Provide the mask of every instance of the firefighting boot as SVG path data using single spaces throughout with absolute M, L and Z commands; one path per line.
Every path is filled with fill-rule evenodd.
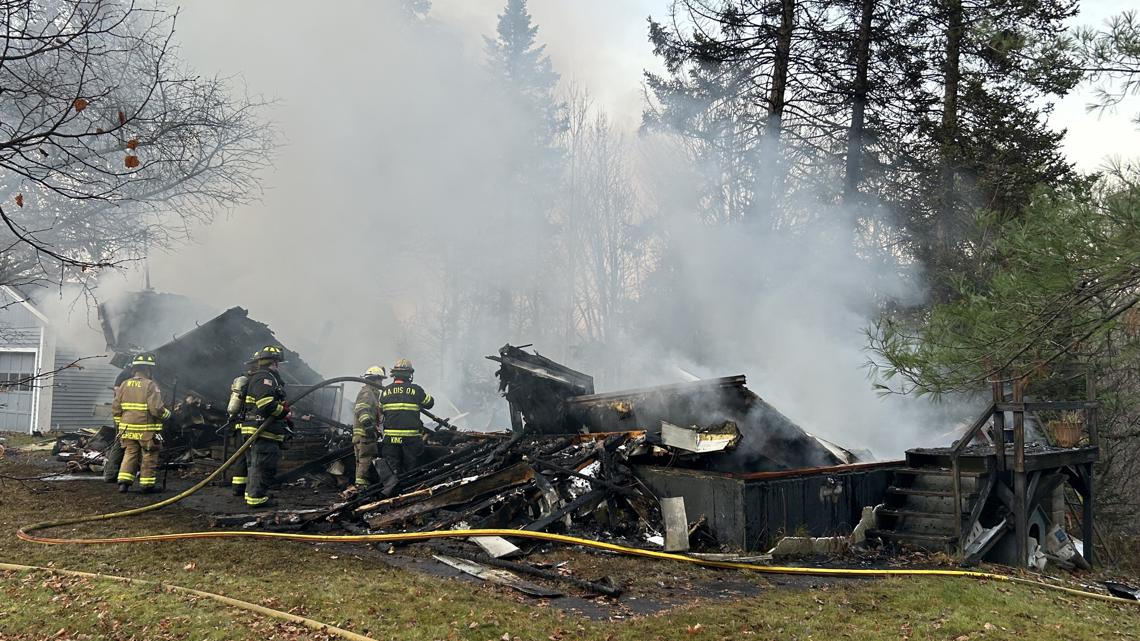
M 124 493 L 128 492 L 130 488 L 130 484 L 128 483 L 119 483 L 118 493 Z
M 245 492 L 246 484 L 235 484 L 231 486 L 232 488 L 232 495 L 236 497 L 240 497 L 244 496 Z

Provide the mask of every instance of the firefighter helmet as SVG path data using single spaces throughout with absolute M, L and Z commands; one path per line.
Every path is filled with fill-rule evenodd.
M 386 371 L 383 366 L 374 365 L 368 368 L 362 378 L 369 379 L 384 379 L 387 375 Z
M 154 354 L 150 353 L 140 353 L 133 358 L 131 365 L 134 366 L 156 366 L 156 359 Z
M 283 362 L 285 356 L 282 348 L 274 345 L 268 345 L 256 352 L 254 356 L 257 361 L 270 361 Z
M 414 369 L 410 360 L 403 358 L 398 360 L 392 368 L 391 371 L 394 376 L 398 376 L 402 374 L 409 376 L 414 373 Z

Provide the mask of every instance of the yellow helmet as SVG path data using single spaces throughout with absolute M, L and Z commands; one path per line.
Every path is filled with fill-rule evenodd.
M 258 361 L 268 360 L 280 362 L 284 361 L 285 355 L 283 350 L 281 347 L 274 345 L 269 345 L 264 347 L 255 354 L 255 359 Z
M 134 366 L 156 366 L 156 359 L 153 353 L 140 353 L 133 358 L 131 365 Z
M 362 378 L 374 378 L 383 379 L 387 377 L 387 373 L 384 367 L 375 365 L 368 368 Z
M 402 374 L 410 375 L 414 373 L 414 369 L 410 360 L 403 358 L 397 361 L 391 370 L 394 376 Z

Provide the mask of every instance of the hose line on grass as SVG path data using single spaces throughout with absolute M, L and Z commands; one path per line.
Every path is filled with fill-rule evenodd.
M 163 508 L 194 494 L 220 475 L 243 454 L 273 419 L 267 419 L 224 463 L 205 478 L 184 492 L 153 504 L 119 512 L 46 521 L 22 527 L 16 533 L 17 537 L 26 541 L 51 545 L 132 543 L 220 538 L 244 538 L 339 543 L 385 543 L 410 542 L 444 538 L 463 538 L 492 536 L 533 539 L 586 547 L 632 556 L 681 562 L 705 567 L 742 570 L 770 574 L 847 577 L 882 577 L 905 576 L 956 577 L 1017 583 L 1120 604 L 1140 605 L 1137 601 L 996 573 L 942 569 L 881 569 L 817 568 L 761 565 L 728 561 L 707 560 L 685 555 L 638 548 L 571 536 L 537 531 L 506 529 L 473 529 L 383 534 L 348 535 L 329 535 L 237 530 L 220 530 L 118 537 L 67 539 L 36 536 L 32 532 L 68 525 L 128 517 Z M 320 382 L 301 393 L 292 402 L 298 401 L 320 388 L 342 382 L 373 383 L 357 377 L 339 377 Z
M 349 641 L 377 641 L 370 637 L 294 614 L 214 593 L 165 583 L 106 574 L 6 563 L 0 562 L 0 570 L 13 571 L 39 571 L 56 574 L 113 581 L 130 584 L 148 585 L 156 585 L 165 591 L 203 597 L 228 605 L 263 615 L 299 624 L 316 631 L 334 634 Z

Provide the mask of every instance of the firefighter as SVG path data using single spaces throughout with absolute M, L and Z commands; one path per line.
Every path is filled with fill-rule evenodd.
M 114 424 L 116 433 L 104 452 L 105 461 L 103 471 L 104 481 L 108 483 L 117 483 L 119 470 L 122 464 L 123 452 L 120 442 L 122 431 L 119 425 L 119 416 L 113 416 Z M 133 376 L 133 368 L 129 366 L 120 371 L 113 385 L 114 392 L 116 395 L 121 384 Z
M 236 452 L 246 440 L 246 436 L 243 432 L 245 413 L 244 409 L 249 379 L 257 369 L 257 351 L 246 363 L 246 371 L 231 383 L 231 399 L 226 410 L 232 410 L 228 418 L 233 425 L 231 436 L 231 451 Z M 231 490 L 234 497 L 244 497 L 248 478 L 247 452 L 237 459 L 231 467 Z M 252 426 L 256 430 L 257 424 Z
M 366 488 L 371 477 L 375 476 L 372 466 L 374 460 L 379 454 L 377 427 L 380 419 L 379 409 L 379 396 L 381 388 L 370 385 L 363 385 L 357 395 L 354 403 L 353 444 L 356 462 L 355 484 L 360 489 Z M 362 375 L 365 380 L 380 385 L 386 379 L 386 370 L 381 366 L 372 366 Z
M 151 378 L 157 362 L 153 354 L 145 353 L 136 356 L 131 363 L 132 377 L 126 380 L 116 388 L 112 408 L 113 415 L 121 435 L 120 441 L 123 452 L 122 463 L 117 476 L 120 492 L 127 492 L 137 478 L 142 494 L 156 491 L 158 458 L 162 440 L 161 436 L 162 422 L 170 417 L 170 411 L 164 405 L 159 387 Z
M 418 385 L 412 382 L 414 371 L 410 360 L 400 359 L 391 370 L 392 383 L 386 386 L 381 393 L 382 427 L 383 431 L 382 456 L 395 474 L 400 475 L 416 467 L 424 449 L 423 426 L 420 416 L 421 409 L 431 409 L 435 400 Z
M 285 399 L 285 387 L 278 371 L 278 366 L 284 359 L 284 351 L 280 346 L 269 345 L 255 353 L 256 369 L 249 377 L 243 410 L 245 415 L 240 432 L 247 438 L 255 432 L 264 421 L 270 422 L 247 451 L 248 478 L 244 496 L 247 506 L 255 509 L 272 506 L 268 491 L 275 480 L 282 442 L 288 434 L 289 406 Z

